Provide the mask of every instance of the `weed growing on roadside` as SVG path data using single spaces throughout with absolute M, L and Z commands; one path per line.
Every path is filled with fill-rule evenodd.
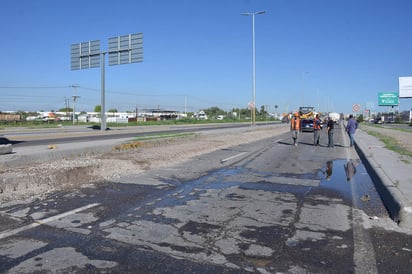
M 377 138 L 385 144 L 385 148 L 386 148 L 399 154 L 407 156 L 412 157 L 412 152 L 407 150 L 403 145 L 394 138 L 377 132 L 372 130 L 365 130 L 368 134 Z

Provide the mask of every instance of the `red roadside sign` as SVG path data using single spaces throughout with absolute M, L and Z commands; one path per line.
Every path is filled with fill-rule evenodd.
M 359 104 L 354 104 L 352 108 L 353 112 L 356 113 L 360 111 L 361 109 L 361 105 Z

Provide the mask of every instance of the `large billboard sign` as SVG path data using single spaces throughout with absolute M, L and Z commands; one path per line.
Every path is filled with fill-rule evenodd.
M 402 98 L 412 98 L 412 77 L 399 77 L 399 97 Z
M 100 52 L 100 40 L 97 40 L 73 44 L 71 46 L 71 69 L 76 70 L 100 67 L 101 73 L 101 130 L 106 131 L 105 102 L 105 54 L 108 53 L 109 57 L 109 65 L 129 64 L 143 61 L 143 33 L 137 33 L 135 34 L 131 34 L 109 38 L 108 52 Z
M 399 93 L 395 92 L 381 92 L 379 93 L 378 104 L 380 106 L 398 106 L 399 97 Z
M 109 38 L 108 46 L 109 52 L 108 50 L 109 58 L 109 65 L 131 64 L 132 63 L 143 62 L 143 33 L 135 33 L 137 34 L 132 34 L 120 36 Z
M 81 43 L 73 44 L 71 46 L 71 69 L 74 70 L 93 68 L 100 67 L 100 40 L 95 40 Z

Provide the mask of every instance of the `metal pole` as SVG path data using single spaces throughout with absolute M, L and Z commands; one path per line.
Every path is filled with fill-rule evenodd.
M 264 11 L 257 11 L 259 12 L 249 13 L 242 13 L 242 15 L 251 15 L 252 17 L 252 72 L 252 86 L 253 92 L 252 96 L 253 104 L 253 110 L 251 110 L 252 114 L 252 126 L 256 125 L 255 124 L 256 118 L 256 76 L 255 47 L 255 15 L 258 14 L 262 14 L 266 12 Z
M 76 96 L 76 88 L 79 86 L 77 85 L 76 86 L 75 84 L 71 86 L 74 88 L 74 95 L 72 96 L 73 98 L 73 119 L 72 117 L 73 121 L 73 126 L 75 123 L 75 105 L 76 99 L 80 96 Z
M 256 73 L 255 54 L 255 13 L 253 13 L 252 16 L 252 49 L 253 55 L 252 59 L 253 59 L 252 63 L 253 67 L 253 104 L 254 106 L 252 116 L 253 125 L 255 125 L 256 117 Z
M 75 106 L 76 96 L 73 96 L 73 126 L 75 123 Z
M 100 63 L 101 69 L 101 131 L 105 131 L 106 130 L 106 126 L 105 107 L 105 53 L 103 53 L 105 52 L 101 53 L 101 65 Z

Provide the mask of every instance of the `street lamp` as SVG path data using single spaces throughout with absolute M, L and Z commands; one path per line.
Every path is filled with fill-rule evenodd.
M 257 11 L 259 12 L 247 13 L 243 13 L 240 15 L 252 16 L 252 69 L 253 67 L 252 77 L 253 85 L 252 83 L 253 89 L 253 104 L 252 121 L 252 125 L 255 125 L 256 113 L 256 73 L 255 54 L 255 15 L 259 14 L 263 14 L 266 12 L 264 11 Z

